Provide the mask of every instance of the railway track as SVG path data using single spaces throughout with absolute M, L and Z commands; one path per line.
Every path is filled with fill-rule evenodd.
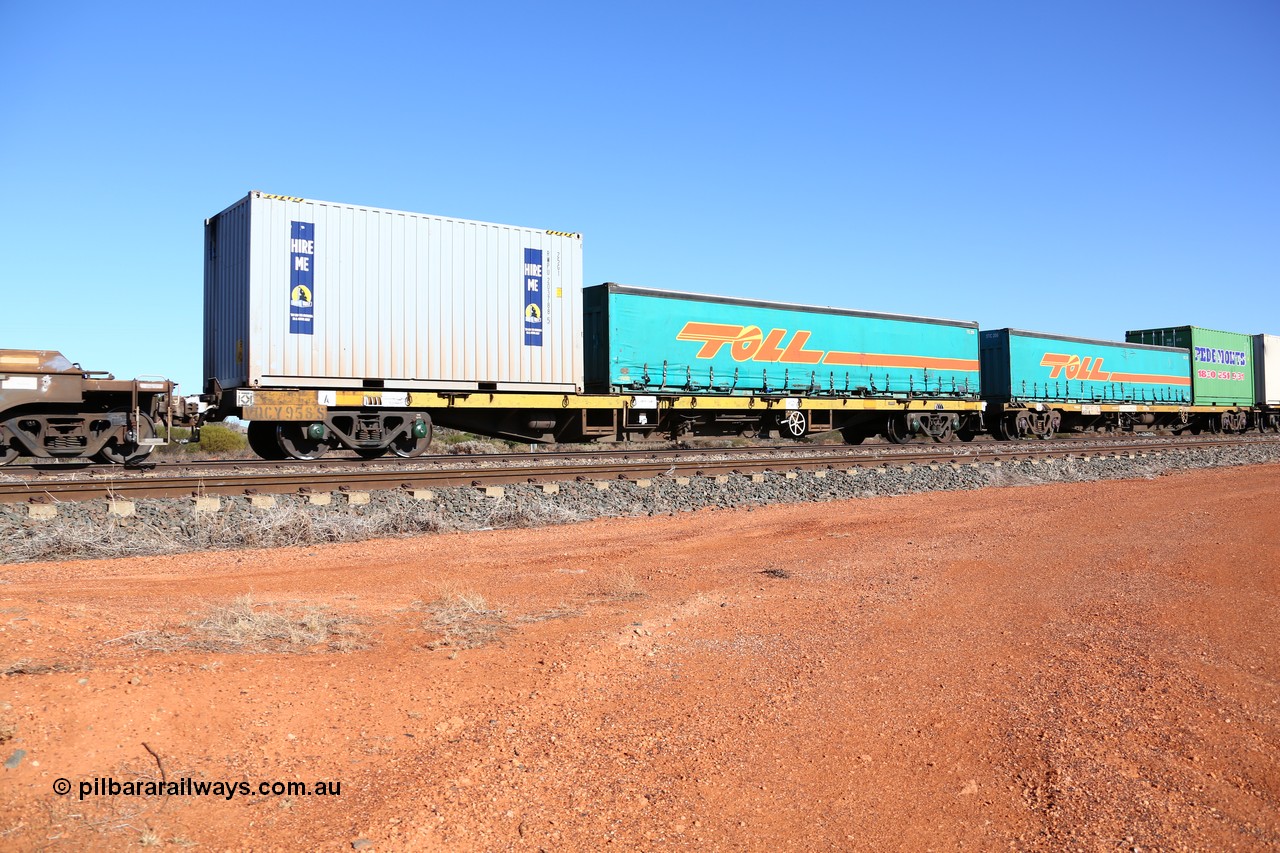
M 718 447 L 623 447 L 563 448 L 474 455 L 434 454 L 404 459 L 389 456 L 371 460 L 352 455 L 336 455 L 310 461 L 271 461 L 259 459 L 186 460 L 179 458 L 151 458 L 137 466 L 121 466 L 88 460 L 47 460 L 24 464 L 11 464 L 0 469 L 0 477 L 60 477 L 76 475 L 121 477 L 122 472 L 187 474 L 268 471 L 304 466 L 310 471 L 394 468 L 401 471 L 415 471 L 425 468 L 491 465 L 558 465 L 568 460 L 637 459 L 673 459 L 699 454 L 739 457 L 762 456 L 781 458 L 842 455 L 852 452 L 908 453 L 919 452 L 921 448 L 953 449 L 960 454 L 1002 453 L 1020 446 L 982 436 L 969 443 L 895 445 L 885 442 L 870 442 L 863 445 L 792 443 Z M 1123 445 L 1127 448 L 1138 444 L 1175 446 L 1188 444 L 1192 439 L 1153 435 L 1141 436 L 1073 436 L 1035 443 L 1038 448 L 1070 447 L 1103 449 Z M 1234 438 L 1265 440 L 1265 436 L 1246 435 Z
M 124 499 L 406 489 L 429 489 L 464 486 L 480 487 L 580 480 L 627 480 L 736 474 L 784 475 L 792 471 L 884 466 L 1015 462 L 1053 458 L 1157 455 L 1266 444 L 1280 444 L 1280 439 L 1253 435 L 1165 439 L 1156 438 L 1033 442 L 863 446 L 823 445 L 691 449 L 599 450 L 471 456 L 422 457 L 414 460 L 385 461 L 335 460 L 319 463 L 286 465 L 248 460 L 212 463 L 184 463 L 175 471 L 166 466 L 134 471 L 116 466 L 15 466 L 0 472 L 0 503 L 85 500 L 108 497 Z

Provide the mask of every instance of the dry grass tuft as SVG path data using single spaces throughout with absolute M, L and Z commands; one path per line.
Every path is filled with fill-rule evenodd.
M 286 651 L 303 650 L 322 645 L 331 650 L 351 650 L 360 632 L 355 626 L 356 620 L 352 617 L 333 614 L 325 607 L 311 606 L 300 612 L 283 612 L 253 602 L 250 596 L 243 596 L 232 604 L 212 608 L 202 620 L 192 625 L 193 629 L 212 650 L 275 650 Z
M 0 675 L 5 677 L 21 675 L 38 675 L 56 672 L 64 672 L 71 671 L 72 667 L 62 663 L 46 664 L 26 659 L 22 659 L 0 667 Z
M 504 621 L 505 614 L 502 610 L 490 607 L 482 595 L 474 592 L 455 592 L 447 591 L 424 607 L 431 616 L 423 627 L 440 632 L 440 638 L 427 644 L 428 649 L 448 648 L 461 649 L 471 649 L 480 647 L 494 641 L 512 629 Z
M 586 520 L 592 516 L 562 506 L 548 499 L 532 499 L 517 503 L 505 500 L 497 502 L 482 522 L 482 527 L 503 528 L 527 528 L 574 523 Z
M 184 625 L 187 631 L 139 631 L 108 642 L 129 641 L 135 648 L 151 651 L 172 652 L 183 648 L 214 652 L 279 652 L 302 653 L 317 651 L 349 652 L 366 648 L 359 625 L 364 622 L 356 617 L 334 614 L 325 606 L 311 606 L 298 611 L 282 611 L 270 605 L 255 602 L 246 594 L 230 604 L 213 606 Z

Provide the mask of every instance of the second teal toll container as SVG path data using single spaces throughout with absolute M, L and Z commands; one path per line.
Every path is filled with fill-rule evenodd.
M 982 330 L 980 350 L 983 398 L 991 402 L 1043 401 L 1052 402 L 1184 404 L 1191 400 L 1188 352 L 1178 348 L 1080 338 L 1011 329 Z

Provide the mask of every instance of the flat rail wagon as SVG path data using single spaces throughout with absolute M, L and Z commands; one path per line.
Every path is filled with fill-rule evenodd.
M 582 237 L 575 233 L 501 225 L 253 192 L 205 223 L 205 394 L 210 420 L 234 416 L 250 421 L 249 441 L 263 457 L 311 459 L 339 446 L 371 458 L 388 452 L 411 457 L 426 452 L 434 424 L 529 442 L 633 439 L 680 434 L 768 434 L 795 437 L 838 428 L 851 443 L 879 433 L 901 442 L 917 435 L 970 438 L 981 429 L 976 324 L 649 291 L 612 285 L 582 289 Z M 665 305 L 667 326 L 644 325 L 658 317 L 635 309 L 635 301 Z M 584 361 L 606 366 L 629 354 L 587 383 Z
M 1005 328 L 980 332 L 981 383 L 987 407 L 986 424 L 997 438 L 1011 439 L 1029 436 L 1049 438 L 1059 432 L 1131 430 L 1143 427 L 1188 428 L 1193 413 L 1189 353 L 1181 348 L 1098 340 Z
M 1191 402 L 1189 432 L 1243 432 L 1251 426 L 1256 392 L 1254 376 L 1254 343 L 1251 335 L 1213 330 L 1195 326 L 1178 326 L 1126 331 L 1126 340 L 1130 342 L 1180 348 L 1190 354 Z
M 374 456 L 390 451 L 410 457 L 426 451 L 433 421 L 425 408 L 458 399 L 534 394 L 578 394 L 581 390 L 581 235 L 269 194 L 255 191 L 205 222 L 205 392 L 216 407 L 213 417 L 236 416 L 250 421 L 249 441 L 259 455 L 311 458 L 340 445 Z
M 697 411 L 682 411 L 676 417 L 700 419 L 700 428 L 730 431 L 736 423 L 745 433 L 772 427 L 747 400 L 778 400 L 788 407 L 783 430 L 797 437 L 812 429 L 840 429 L 849 442 L 880 434 L 899 442 L 919 434 L 946 441 L 955 433 L 969 439 L 980 430 L 977 323 L 970 322 L 689 293 L 608 283 L 584 290 L 585 383 L 589 392 L 670 397 L 697 397 L 704 401 Z

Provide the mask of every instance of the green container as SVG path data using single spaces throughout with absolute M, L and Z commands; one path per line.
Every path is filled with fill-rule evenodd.
M 1126 342 L 1186 348 L 1191 356 L 1192 402 L 1198 406 L 1252 406 L 1254 394 L 1254 378 L 1252 340 L 1251 335 L 1211 330 L 1193 326 L 1174 327 L 1132 331 L 1126 332 Z

